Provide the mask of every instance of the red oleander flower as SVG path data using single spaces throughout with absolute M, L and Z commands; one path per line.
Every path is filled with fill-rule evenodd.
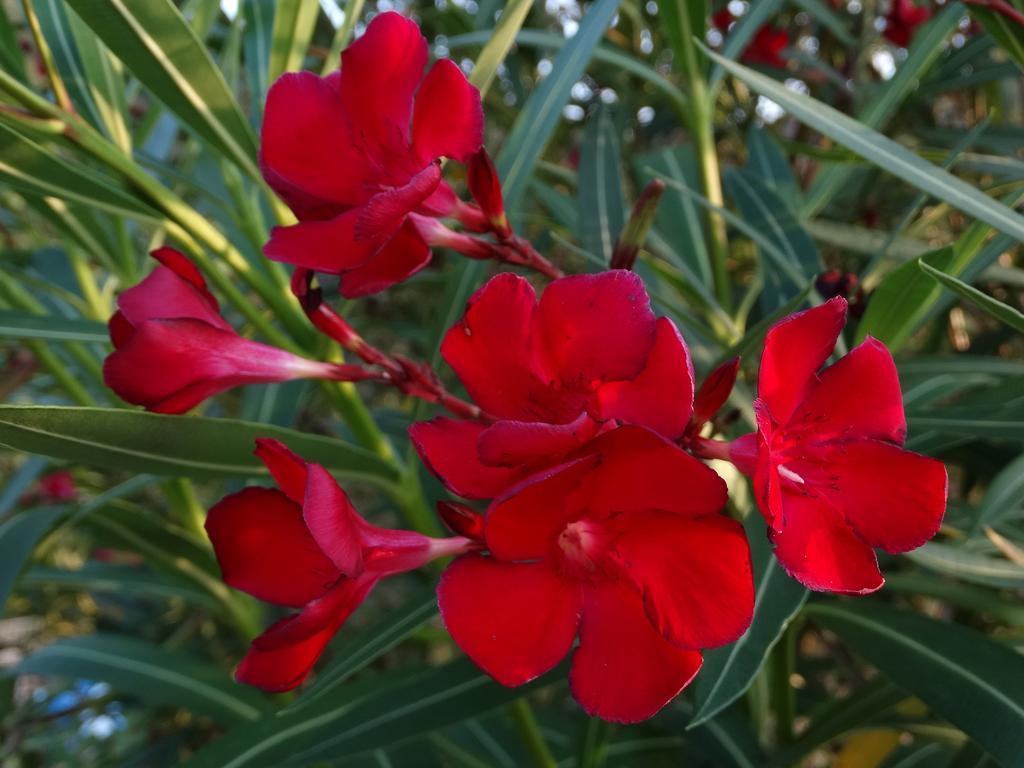
M 296 226 L 274 228 L 264 251 L 269 258 L 340 276 L 340 291 L 349 297 L 374 293 L 409 277 L 430 262 L 430 244 L 441 244 L 452 233 L 432 218 L 454 214 L 459 203 L 452 189 L 441 179 L 440 157 L 449 157 L 465 163 L 482 146 L 483 114 L 479 93 L 451 60 L 439 60 L 424 74 L 428 59 L 428 46 L 416 23 L 392 11 L 375 16 L 363 36 L 342 53 L 342 70 L 322 78 L 308 72 L 284 74 L 269 91 L 262 130 L 261 165 L 266 181 L 289 205 L 300 221 Z
M 562 458 L 601 432 L 620 423 L 643 425 L 670 439 L 681 435 L 690 419 L 693 400 L 693 371 L 686 344 L 670 319 L 654 317 L 642 279 L 627 270 L 612 270 L 601 273 L 563 278 L 549 284 L 539 302 L 529 282 L 508 272 L 494 277 L 471 298 L 464 317 L 448 331 L 440 351 L 489 422 L 439 418 L 413 425 L 409 433 L 422 459 L 452 492 L 467 498 L 491 498 L 537 470 L 560 462 Z
M 747 62 L 778 68 L 786 68 L 786 61 L 780 54 L 790 44 L 789 33 L 784 29 L 775 27 L 765 24 L 759 28 L 743 53 L 741 59 Z M 735 18 L 727 7 L 712 15 L 712 25 L 724 34 L 728 31 Z
M 302 610 L 275 623 L 256 639 L 236 671 L 236 680 L 270 691 L 286 691 L 299 685 L 307 676 L 329 641 L 382 578 L 417 568 L 439 557 L 463 553 L 474 544 L 462 537 L 435 539 L 413 532 L 378 528 L 359 516 L 345 493 L 323 467 L 305 462 L 276 440 L 257 440 L 257 452 L 281 490 L 251 487 L 226 497 L 209 511 L 206 526 L 226 583 L 269 603 Z
M 242 384 L 284 381 L 297 378 L 328 378 L 354 380 L 372 375 L 357 366 L 341 366 L 308 360 L 271 346 L 245 339 L 237 334 L 220 314 L 218 304 L 195 265 L 179 252 L 165 247 L 150 254 L 160 263 L 142 282 L 118 296 L 118 310 L 108 322 L 114 351 L 104 362 L 104 382 L 125 401 L 162 413 L 183 413 L 213 395 Z
M 918 548 L 939 529 L 946 505 L 947 477 L 943 463 L 902 449 L 906 433 L 901 391 L 893 358 L 884 345 L 871 337 L 818 374 L 833 350 L 846 319 L 847 303 L 840 297 L 817 307 L 791 316 L 776 324 L 766 335 L 755 406 L 759 431 L 733 443 L 733 461 L 753 476 L 759 507 L 766 520 L 777 558 L 792 576 L 810 589 L 857 594 L 873 592 L 883 585 L 873 547 L 897 554 Z
M 555 667 L 579 637 L 569 677 L 572 693 L 588 714 L 617 722 L 636 722 L 654 715 L 691 681 L 703 663 L 700 651 L 738 639 L 751 622 L 754 598 L 749 549 L 739 523 L 718 514 L 726 499 L 726 486 L 714 471 L 655 433 L 641 427 L 624 426 L 601 435 L 565 463 L 537 475 L 492 502 L 484 520 L 483 535 L 489 554 L 464 554 L 445 570 L 437 592 L 443 621 L 455 641 L 472 660 L 505 686 L 519 686 Z
M 883 33 L 885 37 L 896 45 L 902 47 L 908 47 L 918 27 L 926 22 L 931 16 L 931 9 L 926 6 L 916 6 L 912 0 L 891 0 L 890 10 L 885 19 L 886 25 Z

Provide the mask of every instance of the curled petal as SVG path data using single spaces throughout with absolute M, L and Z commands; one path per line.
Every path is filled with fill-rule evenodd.
M 305 498 L 307 475 L 307 463 L 300 457 L 279 441 L 267 438 L 256 438 L 256 444 L 255 455 L 262 461 L 283 493 L 293 502 L 301 506 Z
M 416 210 L 433 195 L 441 179 L 441 169 L 438 163 L 432 162 L 402 186 L 390 188 L 375 195 L 362 207 L 356 224 L 355 233 L 356 238 L 361 240 L 385 237 L 394 233 L 408 214 Z
M 582 591 L 578 583 L 565 579 L 544 563 L 520 564 L 502 562 L 470 553 L 455 560 L 445 571 L 438 587 L 438 603 L 445 626 L 458 646 L 476 663 L 499 682 L 507 686 L 522 685 L 554 667 L 568 652 L 576 635 L 582 601 Z
M 384 242 L 368 261 L 341 273 L 339 287 L 340 292 L 347 298 L 354 298 L 378 292 L 409 278 L 428 265 L 431 258 L 431 250 L 419 234 L 410 215 L 402 224 L 394 234 Z
M 836 297 L 815 308 L 791 315 L 773 326 L 766 335 L 758 379 L 758 396 L 767 403 L 777 423 L 785 424 L 817 380 L 816 373 L 831 354 L 846 320 L 847 304 L 845 299 Z
M 477 88 L 468 82 L 458 65 L 448 59 L 441 59 L 435 63 L 422 82 L 417 93 L 412 121 L 412 142 L 421 162 L 426 163 L 443 156 L 465 163 L 482 146 L 484 118 L 480 94 Z
M 733 389 L 739 368 L 740 358 L 736 357 L 723 363 L 707 376 L 696 395 L 693 410 L 693 426 L 697 429 L 715 416 L 727 400 Z
M 168 248 L 161 248 L 153 254 L 161 263 L 139 284 L 123 292 L 118 298 L 118 307 L 123 318 L 136 327 L 149 320 L 190 318 L 203 321 L 216 328 L 229 331 L 230 327 L 220 315 L 217 301 L 208 290 L 204 280 L 194 265 L 178 252 Z
M 488 499 L 497 496 L 522 478 L 522 470 L 484 465 L 479 459 L 477 452 L 477 443 L 486 425 L 476 422 L 449 419 L 441 417 L 427 422 L 415 423 L 409 430 L 410 438 L 421 459 L 428 468 L 451 492 L 463 497 L 473 499 Z
M 645 366 L 655 340 L 655 320 L 643 281 L 628 270 L 610 270 L 590 275 L 575 275 L 555 281 L 547 287 L 540 302 L 537 315 L 537 335 L 544 347 L 549 365 L 567 388 L 590 388 L 594 383 L 634 378 Z
M 336 274 L 364 265 L 379 249 L 382 243 L 374 239 L 357 239 L 356 226 L 362 211 L 356 207 L 328 221 L 304 221 L 288 227 L 277 226 L 272 229 L 269 241 L 264 246 L 264 254 L 270 259 L 321 272 Z
M 318 547 L 304 524 L 300 507 L 279 491 L 253 487 L 225 497 L 209 511 L 205 526 L 215 551 L 225 582 L 258 598 L 275 604 L 298 607 L 323 595 L 339 577 L 338 571 Z
M 238 681 L 272 692 L 292 690 L 303 682 L 322 653 L 327 644 L 351 614 L 363 601 L 376 582 L 372 579 L 344 580 L 321 599 L 309 603 L 299 614 L 280 620 L 255 639 L 248 653 L 236 670 L 235 676 Z
M 363 556 L 359 516 L 344 491 L 322 466 L 309 463 L 302 514 L 310 533 L 321 551 L 327 555 L 340 573 L 349 577 L 356 577 L 363 570 Z
M 656 322 L 655 342 L 643 370 L 633 379 L 605 384 L 596 392 L 597 410 L 602 420 L 617 419 L 622 422 L 647 427 L 668 438 L 675 438 L 682 434 L 691 417 L 694 392 L 694 376 L 688 348 L 673 322 L 667 318 L 659 318 Z
M 590 716 L 613 722 L 634 723 L 650 718 L 680 693 L 696 675 L 702 664 L 701 653 L 676 647 L 663 638 L 648 621 L 639 593 L 624 583 L 612 581 L 587 587 L 580 630 L 580 643 L 573 655 L 569 681 L 573 696 Z
M 543 422 L 499 421 L 488 427 L 481 433 L 478 445 L 479 457 L 486 465 L 512 467 L 547 465 L 559 462 L 563 457 L 593 438 L 601 426 L 585 413 L 569 424 L 551 424 Z

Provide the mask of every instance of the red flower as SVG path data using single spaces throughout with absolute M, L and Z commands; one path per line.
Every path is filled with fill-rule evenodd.
M 38 480 L 39 495 L 43 500 L 54 501 L 71 501 L 78 497 L 78 490 L 71 472 L 67 470 L 61 470 L 47 474 Z
M 785 29 L 778 28 L 765 24 L 759 28 L 743 53 L 741 59 L 748 62 L 778 68 L 786 68 L 786 60 L 782 58 L 780 54 L 790 43 L 789 34 Z M 735 18 L 727 7 L 712 15 L 711 20 L 714 27 L 724 34 L 728 31 Z
M 908 47 L 915 33 L 916 28 L 926 22 L 931 16 L 931 9 L 926 6 L 916 6 L 912 0 L 891 0 L 890 12 L 885 17 L 886 25 L 883 33 L 885 37 L 896 45 L 902 47 Z
M 491 556 L 467 553 L 452 563 L 443 575 L 437 592 L 443 621 L 455 641 L 473 661 L 504 685 L 518 686 L 550 670 L 567 654 L 579 634 L 569 679 L 573 694 L 589 715 L 620 722 L 636 722 L 652 716 L 692 680 L 702 663 L 700 650 L 732 642 L 747 629 L 754 609 L 749 548 L 738 523 L 717 513 L 726 501 L 726 485 L 711 469 L 650 430 L 626 425 L 600 436 L 566 463 L 538 475 L 493 502 L 485 518 L 484 537 Z
M 902 449 L 906 431 L 901 392 L 894 361 L 885 346 L 871 337 L 819 374 L 818 370 L 829 357 L 846 319 L 847 302 L 836 297 L 819 307 L 787 317 L 768 332 L 761 361 L 756 410 L 758 433 L 738 440 L 733 446 L 733 459 L 749 473 L 752 469 L 759 506 L 768 523 L 777 558 L 794 578 L 814 590 L 861 594 L 878 590 L 883 582 L 872 547 L 896 554 L 917 548 L 933 536 L 941 524 L 946 502 L 947 478 L 943 463 Z
M 240 337 L 220 315 L 218 304 L 197 268 L 182 254 L 166 246 L 151 253 L 160 264 L 139 284 L 118 296 L 118 310 L 108 323 L 115 351 L 104 362 L 104 380 L 123 400 L 160 413 L 183 413 L 211 396 L 241 384 L 283 381 L 296 378 L 329 378 L 353 380 L 370 375 L 358 366 L 340 366 L 307 360 L 280 349 Z
M 440 60 L 424 75 L 428 57 L 427 44 L 415 22 L 389 11 L 374 18 L 363 36 L 342 53 L 342 70 L 322 78 L 308 72 L 284 74 L 269 91 L 262 131 L 261 164 L 266 181 L 287 202 L 301 222 L 293 227 L 275 227 L 264 251 L 269 258 L 341 276 L 340 291 L 350 297 L 374 293 L 409 277 L 430 262 L 430 243 L 441 235 L 429 217 L 451 215 L 458 201 L 450 187 L 441 180 L 440 157 L 450 157 L 465 163 L 482 145 L 483 115 L 479 93 L 451 60 Z
M 491 498 L 538 469 L 551 466 L 600 432 L 620 422 L 645 426 L 671 439 L 681 435 L 690 418 L 693 399 L 693 372 L 687 347 L 671 319 L 654 317 L 642 280 L 630 271 L 612 270 L 601 273 L 563 278 L 550 283 L 539 302 L 529 282 L 508 272 L 494 277 L 471 298 L 464 317 L 450 329 L 442 343 L 443 356 L 491 423 L 440 418 L 414 425 L 409 432 L 422 459 L 452 492 L 467 498 Z
M 381 578 L 414 569 L 438 557 L 462 553 L 473 545 L 465 538 L 434 539 L 412 532 L 377 528 L 358 515 L 345 493 L 323 467 L 305 462 L 276 440 L 258 440 L 256 452 L 276 481 L 281 490 L 251 487 L 226 497 L 209 511 L 206 524 L 225 582 L 260 599 L 281 606 L 301 608 L 301 612 L 278 621 L 257 638 L 236 671 L 237 680 L 270 691 L 284 691 L 298 686 L 307 676 L 326 645 Z

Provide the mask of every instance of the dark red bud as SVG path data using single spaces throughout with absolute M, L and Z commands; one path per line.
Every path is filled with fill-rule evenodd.
M 511 238 L 512 231 L 505 212 L 499 175 L 490 157 L 485 150 L 481 149 L 471 157 L 468 167 L 468 185 L 470 192 L 487 218 L 496 236 L 502 239 Z
M 475 541 L 484 541 L 484 518 L 480 513 L 467 506 L 457 502 L 439 501 L 437 505 L 437 511 L 442 521 L 454 534 L 468 538 Z
M 690 428 L 692 432 L 696 432 L 717 413 L 727 400 L 734 386 L 740 363 L 740 358 L 736 357 L 721 364 L 709 374 L 701 386 L 695 398 Z
M 843 294 L 843 284 L 844 276 L 837 270 L 833 269 L 825 272 L 818 276 L 815 282 L 815 288 L 822 298 L 826 300 Z

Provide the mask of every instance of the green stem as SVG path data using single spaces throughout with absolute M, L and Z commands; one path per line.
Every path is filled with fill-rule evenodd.
M 107 320 L 110 314 L 109 308 L 103 298 L 90 267 L 77 247 L 67 247 L 66 252 L 71 266 L 93 320 L 103 321 Z
M 792 741 L 795 716 L 795 692 L 790 679 L 795 671 L 796 653 L 796 643 L 799 622 L 792 622 L 786 629 L 772 653 L 772 692 L 775 726 L 775 743 L 778 748 Z
M 525 697 L 516 700 L 509 706 L 510 714 L 524 744 L 530 756 L 531 761 L 536 768 L 556 768 L 557 764 L 544 739 L 530 705 Z
M 203 541 L 207 540 L 205 525 L 206 512 L 196 495 L 194 486 L 191 481 L 185 478 L 175 478 L 164 482 L 163 487 L 164 493 L 178 517 L 182 527 Z
M 30 0 L 22 0 L 22 9 L 53 92 L 55 100 L 62 108 L 70 112 L 74 110 L 70 97 L 57 69 L 50 49 L 42 33 L 40 24 Z

